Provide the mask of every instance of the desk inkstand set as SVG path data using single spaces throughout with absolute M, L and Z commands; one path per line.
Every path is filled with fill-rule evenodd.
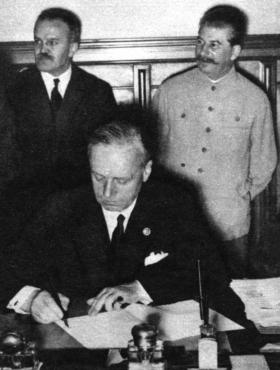
M 0 339 L 0 369 L 6 370 L 10 369 L 33 370 L 39 370 L 41 365 L 38 359 L 36 350 L 34 342 L 30 342 L 26 341 L 24 337 L 20 334 L 16 332 L 8 331 L 3 334 Z
M 129 341 L 127 354 L 128 356 L 128 370 L 162 370 L 171 369 L 174 367 L 166 361 L 163 341 L 157 338 L 157 330 L 153 325 L 145 324 L 137 325 L 132 328 L 132 332 L 133 340 Z M 218 370 L 218 351 L 216 337 L 215 327 L 209 323 L 209 311 L 207 299 L 207 296 L 204 291 L 200 260 L 197 260 L 197 267 L 199 287 L 199 298 L 200 316 L 203 323 L 200 327 L 200 338 L 198 341 L 198 369 L 205 370 L 213 369 Z M 181 368 L 182 370 L 191 369 L 195 369 L 186 366 Z
M 169 361 L 169 355 L 166 356 L 166 348 L 164 346 L 163 341 L 157 338 L 157 331 L 155 326 L 145 323 L 132 327 L 132 333 L 133 339 L 128 342 L 127 356 L 128 362 L 127 370 L 167 370 L 175 368 Z M 227 370 L 224 368 L 218 368 L 218 353 L 215 329 L 210 323 L 203 323 L 200 327 L 201 338 L 198 341 L 198 368 L 190 367 L 182 365 L 177 370 L 219 370 Z
M 132 333 L 133 339 L 129 341 L 127 354 L 128 358 L 128 370 L 166 370 L 166 361 L 164 357 L 163 345 L 163 341 L 157 338 L 157 333 L 156 328 L 152 325 L 147 324 L 135 325 L 132 329 Z

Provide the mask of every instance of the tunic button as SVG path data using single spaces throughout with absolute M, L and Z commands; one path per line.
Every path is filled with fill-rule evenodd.
M 207 148 L 205 147 L 204 148 L 203 146 L 202 151 L 204 154 L 207 150 Z
M 181 167 L 185 167 L 185 163 L 181 163 Z
M 203 172 L 203 169 L 202 168 L 198 168 L 198 172 L 201 173 Z
M 208 109 L 211 113 L 214 109 L 212 106 L 209 106 Z
M 209 127 L 207 127 L 206 130 L 207 133 L 211 132 L 211 128 Z
M 240 121 L 240 116 L 236 116 L 235 119 L 235 121 L 238 121 L 236 122 Z
M 211 90 L 214 91 L 216 90 L 216 86 L 211 86 Z
M 184 114 L 183 112 L 181 115 L 181 118 L 185 118 L 186 116 L 185 112 Z

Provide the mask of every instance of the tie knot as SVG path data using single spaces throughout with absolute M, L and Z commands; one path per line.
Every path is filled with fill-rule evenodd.
M 57 77 L 56 79 L 52 80 L 54 81 L 54 84 L 55 88 L 58 88 L 58 85 L 60 81 Z
M 117 218 L 117 221 L 118 225 L 123 225 L 125 218 L 121 213 Z

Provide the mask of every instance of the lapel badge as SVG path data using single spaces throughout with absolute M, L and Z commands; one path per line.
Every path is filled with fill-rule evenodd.
M 149 236 L 151 233 L 151 229 L 147 227 L 145 227 L 142 231 L 143 235 L 145 236 Z

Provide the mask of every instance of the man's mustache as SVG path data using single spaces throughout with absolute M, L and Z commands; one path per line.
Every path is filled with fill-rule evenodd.
M 45 53 L 41 53 L 37 55 L 37 59 L 46 59 L 53 60 L 53 57 L 50 55 Z
M 205 62 L 206 63 L 217 64 L 213 59 L 205 57 L 197 57 L 197 61 Z

